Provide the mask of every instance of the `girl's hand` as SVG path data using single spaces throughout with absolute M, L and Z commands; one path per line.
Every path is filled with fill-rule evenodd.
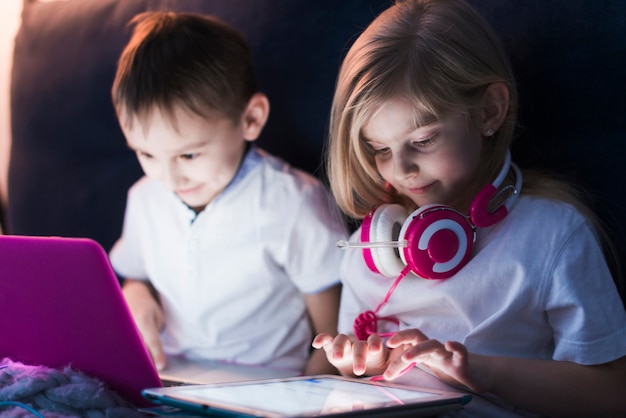
M 371 335 L 367 341 L 353 341 L 348 335 L 340 334 L 334 337 L 329 334 L 320 334 L 315 337 L 312 344 L 314 348 L 318 349 L 323 348 L 330 363 L 338 369 L 341 374 L 346 375 L 354 375 L 358 376 L 367 375 L 376 375 L 382 373 L 388 366 L 390 359 L 394 357 L 391 352 L 383 343 L 381 338 L 376 335 Z
M 478 393 L 488 390 L 486 379 L 487 373 L 478 373 L 481 368 L 474 363 L 473 374 L 470 365 L 470 355 L 464 345 L 458 342 L 449 342 L 442 343 L 438 340 L 430 339 L 417 329 L 409 329 L 398 332 L 387 341 L 387 346 L 392 349 L 405 347 L 403 353 L 390 363 L 383 376 L 386 380 L 391 380 L 399 376 L 404 369 L 411 364 L 419 363 L 425 366 L 444 382 L 454 386 L 463 386 Z M 479 358 L 475 358 L 479 364 Z

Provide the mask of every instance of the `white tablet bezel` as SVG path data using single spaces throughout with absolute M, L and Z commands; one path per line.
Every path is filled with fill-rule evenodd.
M 143 391 L 144 396 L 154 403 L 173 406 L 201 413 L 217 412 L 236 415 L 260 416 L 273 418 L 298 417 L 317 415 L 325 417 L 344 417 L 359 415 L 375 416 L 379 412 L 387 415 L 393 412 L 410 411 L 412 417 L 422 410 L 428 415 L 441 410 L 460 408 L 470 400 L 471 396 L 467 394 L 393 384 L 388 382 L 373 382 L 369 380 L 330 375 L 318 375 L 316 376 L 303 376 L 218 384 L 194 385 L 147 389 Z M 278 408 L 277 399 L 273 398 L 269 401 L 274 407 L 261 408 L 250 404 L 249 399 L 241 390 L 258 388 L 260 384 L 266 392 L 269 386 L 294 381 L 319 383 L 329 379 L 338 384 L 358 385 L 353 390 L 361 390 L 373 387 L 380 389 L 381 393 L 389 398 L 386 402 L 381 402 L 363 409 L 337 410 L 318 410 L 308 409 L 284 411 L 282 406 Z M 198 395 L 199 391 L 214 390 L 222 390 L 223 387 L 237 390 L 237 396 L 240 401 L 227 401 L 214 395 Z M 416 398 L 401 400 L 398 394 L 408 395 L 408 392 L 414 393 Z M 306 387 L 299 387 L 300 399 L 307 399 Z

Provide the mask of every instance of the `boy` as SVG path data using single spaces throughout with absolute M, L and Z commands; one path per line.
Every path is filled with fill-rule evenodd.
M 288 369 L 308 374 L 336 372 L 321 354 L 309 354 L 312 335 L 322 332 L 335 333 L 340 290 L 338 269 L 340 254 L 334 244 L 348 234 L 329 193 L 318 180 L 292 167 L 252 145 L 261 133 L 269 113 L 269 99 L 257 90 L 249 46 L 237 31 L 215 18 L 191 13 L 150 12 L 137 15 L 133 35 L 121 56 L 112 90 L 113 103 L 129 147 L 134 150 L 145 174 L 129 191 L 122 235 L 109 254 L 114 269 L 124 278 L 123 293 L 158 370 L 165 366 L 165 354 L 182 355 L 192 359 L 210 359 Z

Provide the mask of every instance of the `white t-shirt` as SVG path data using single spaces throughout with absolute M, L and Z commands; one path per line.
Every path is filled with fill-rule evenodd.
M 110 257 L 114 270 L 123 277 L 150 281 L 159 292 L 166 319 L 162 340 L 167 354 L 181 354 L 193 359 L 211 359 L 300 370 L 304 367 L 310 347 L 311 334 L 302 293 L 315 293 L 339 283 L 340 252 L 335 244 L 347 235 L 344 223 L 326 188 L 316 179 L 253 147 L 248 153 L 231 184 L 201 212 L 197 215 L 158 181 L 142 177 L 129 191 L 122 236 L 111 251 Z
M 418 328 L 430 338 L 463 342 L 470 352 L 486 355 L 498 355 L 537 359 L 570 361 L 585 365 L 603 364 L 626 355 L 626 314 L 598 243 L 584 218 L 571 206 L 543 199 L 522 196 L 505 219 L 498 224 L 484 229 L 479 228 L 472 259 L 457 274 L 446 280 L 426 280 L 411 274 L 404 278 L 379 312 L 379 317 L 394 316 L 399 319 L 401 329 Z M 340 333 L 353 334 L 353 323 L 357 315 L 366 310 L 374 310 L 386 295 L 395 278 L 387 278 L 369 271 L 360 250 L 346 250 L 341 269 L 343 286 L 339 325 Z M 350 239 L 359 240 L 359 229 Z M 411 382 L 410 373 L 402 381 Z

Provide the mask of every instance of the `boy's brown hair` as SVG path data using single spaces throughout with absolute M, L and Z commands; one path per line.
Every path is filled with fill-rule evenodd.
M 157 12 L 144 12 L 131 19 L 130 25 L 135 25 L 132 36 L 119 58 L 117 70 L 112 89 L 112 98 L 120 123 L 130 125 L 135 117 L 142 121 L 156 107 L 173 118 L 175 108 L 181 106 L 201 116 L 217 111 L 233 121 L 238 121 L 249 100 L 257 90 L 257 85 L 250 48 L 243 36 L 233 28 L 215 17 L 193 13 Z

